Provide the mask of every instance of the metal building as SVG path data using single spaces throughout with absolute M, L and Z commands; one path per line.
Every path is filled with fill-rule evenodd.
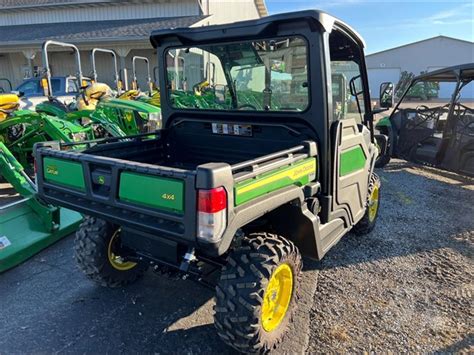
M 23 79 L 41 72 L 41 45 L 45 40 L 50 39 L 74 43 L 80 48 L 84 75 L 91 73 L 90 50 L 95 47 L 113 49 L 119 56 L 122 68 L 131 68 L 131 57 L 137 55 L 149 57 L 153 64 L 155 55 L 148 38 L 151 31 L 162 28 L 181 27 L 192 27 L 231 22 L 261 17 L 267 15 L 267 11 L 264 0 L 76 0 L 2 0 L 0 4 L 0 77 L 7 77 L 16 87 Z M 70 52 L 59 51 L 53 53 L 50 59 L 53 75 L 75 74 L 74 60 Z M 105 56 L 97 61 L 98 70 L 103 74 L 100 80 L 110 84 L 113 80 L 112 65 Z M 139 81 L 145 82 L 146 72 L 142 69 Z
M 407 71 L 417 75 L 422 72 L 435 70 L 455 65 L 474 62 L 474 43 L 472 42 L 444 36 L 437 36 L 435 37 L 374 53 L 366 56 L 366 61 L 368 70 L 371 93 L 371 98 L 378 98 L 380 83 L 388 81 L 396 84 L 399 80 L 402 72 Z

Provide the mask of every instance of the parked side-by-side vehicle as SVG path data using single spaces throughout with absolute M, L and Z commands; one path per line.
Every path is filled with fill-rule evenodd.
M 71 150 L 59 143 L 36 144 L 38 194 L 42 200 L 83 213 L 86 217 L 76 235 L 75 252 L 80 267 L 89 278 L 105 286 L 121 286 L 136 280 L 150 264 L 175 268 L 203 280 L 209 275 L 203 270 L 221 270 L 216 287 L 215 326 L 223 341 L 241 352 L 259 352 L 271 350 L 282 340 L 295 313 L 301 276 L 302 256 L 320 260 L 349 230 L 360 236 L 373 230 L 377 219 L 380 197 L 380 181 L 373 168 L 379 151 L 375 138 L 362 38 L 345 23 L 323 12 L 303 11 L 226 25 L 156 31 L 151 36 L 151 42 L 158 54 L 163 129 L 159 133 L 91 142 L 86 149 Z M 213 67 L 213 82 L 201 89 L 208 67 Z

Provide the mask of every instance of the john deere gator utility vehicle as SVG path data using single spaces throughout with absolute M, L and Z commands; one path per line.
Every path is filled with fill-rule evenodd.
M 43 45 L 43 64 L 45 68 L 45 77 L 43 81 L 43 87 L 49 100 L 36 106 L 36 111 L 54 115 L 67 120 L 80 123 L 85 126 L 93 126 L 96 137 L 114 137 L 153 131 L 160 128 L 161 124 L 160 109 L 149 104 L 113 98 L 112 91 L 108 85 L 96 82 L 89 84 L 85 81 L 82 72 L 79 50 L 74 44 L 52 41 L 46 41 Z M 53 97 L 51 87 L 51 73 L 48 54 L 48 49 L 51 45 L 73 49 L 76 56 L 77 77 L 81 87 L 81 91 L 75 106 L 66 106 Z
M 260 352 L 274 348 L 282 339 L 294 314 L 301 277 L 302 255 L 319 260 L 350 230 L 361 236 L 374 228 L 379 209 L 380 182 L 373 170 L 378 151 L 372 127 L 372 116 L 362 39 L 346 24 L 325 13 L 314 11 L 303 11 L 227 25 L 157 31 L 151 35 L 151 41 L 158 53 L 164 129 L 155 137 L 136 137 L 132 140 L 117 139 L 107 144 L 93 144 L 82 152 L 62 150 L 60 145 L 36 145 L 38 195 L 46 201 L 84 213 L 87 217 L 76 235 L 75 253 L 79 265 L 88 277 L 104 286 L 121 286 L 136 280 L 149 265 L 172 267 L 202 280 L 210 267 L 221 271 L 216 287 L 215 326 L 223 341 L 242 352 Z M 207 61 L 216 65 L 215 84 L 223 87 L 208 107 L 183 107 L 175 102 L 176 91 L 191 98 L 195 95 L 193 85 L 202 82 Z M 332 90 L 332 74 L 344 74 L 351 102 L 347 104 L 336 101 L 348 97 Z M 183 74 L 188 86 L 177 88 L 171 81 Z M 175 58 L 182 58 L 186 68 L 175 65 Z
M 401 158 L 469 175 L 474 176 L 474 63 L 470 63 L 446 68 L 419 75 L 413 79 L 390 116 L 383 119 L 377 123 L 376 130 L 388 137 L 388 149 L 378 160 L 378 166 L 383 166 L 389 162 L 392 156 Z M 412 99 L 419 93 L 421 87 L 432 94 L 429 101 L 416 101 Z

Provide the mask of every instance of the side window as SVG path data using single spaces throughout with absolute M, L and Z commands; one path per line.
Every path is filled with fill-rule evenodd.
M 331 62 L 332 93 L 334 118 L 338 120 L 352 118 L 361 123 L 363 119 L 365 111 L 364 100 L 364 92 L 362 83 L 360 65 L 353 61 L 335 60 Z
M 333 115 L 334 119 L 338 120 L 345 119 L 355 119 L 357 123 L 362 123 L 366 109 L 364 102 L 365 97 L 360 64 L 363 60 L 363 54 L 358 45 L 341 30 L 335 26 L 329 37 L 329 43 L 331 75 L 332 83 Z

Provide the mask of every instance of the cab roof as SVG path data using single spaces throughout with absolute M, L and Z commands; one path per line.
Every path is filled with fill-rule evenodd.
M 289 24 L 304 21 L 308 23 L 312 31 L 322 30 L 330 33 L 335 27 L 341 29 L 361 47 L 365 47 L 365 42 L 357 32 L 344 22 L 322 11 L 316 10 L 306 10 L 295 12 L 278 14 L 253 20 L 244 21 L 221 25 L 217 25 L 189 28 L 178 28 L 159 30 L 153 31 L 150 37 L 150 41 L 155 48 L 167 41 L 177 41 L 184 45 L 214 42 L 250 37 L 270 35 L 276 32 L 278 24 Z

